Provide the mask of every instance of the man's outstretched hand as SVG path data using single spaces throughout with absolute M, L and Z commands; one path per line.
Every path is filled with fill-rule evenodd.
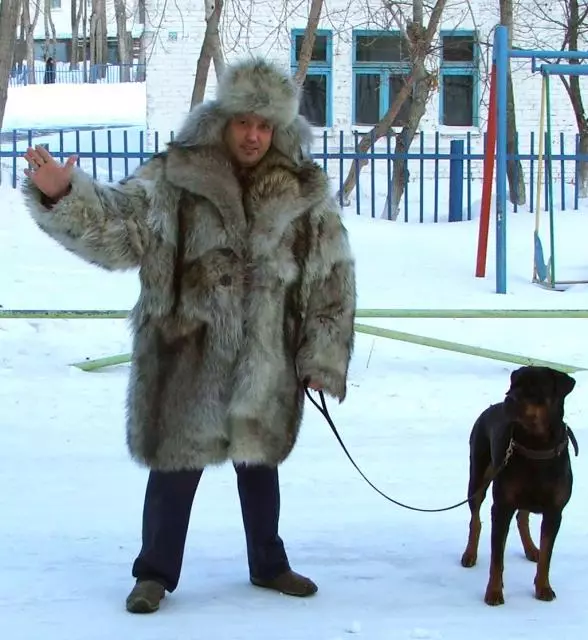
M 68 157 L 65 164 L 58 163 L 43 146 L 37 145 L 35 148 L 29 147 L 25 153 L 24 158 L 29 164 L 29 168 L 24 170 L 25 175 L 30 178 L 37 188 L 46 196 L 50 199 L 56 201 L 68 193 L 71 183 L 72 171 L 77 159 L 76 155 Z
M 318 392 L 322 390 L 322 385 L 319 383 L 315 381 L 310 380 L 306 382 L 306 386 L 310 389 Z

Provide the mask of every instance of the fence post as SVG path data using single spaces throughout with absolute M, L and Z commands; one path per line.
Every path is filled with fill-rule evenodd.
M 448 218 L 449 222 L 463 221 L 463 186 L 464 164 L 464 140 L 451 140 L 450 145 L 450 152 L 451 156 L 450 163 L 449 192 L 449 211 Z

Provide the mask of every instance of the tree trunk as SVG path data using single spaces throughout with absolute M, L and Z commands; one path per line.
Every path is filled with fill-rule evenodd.
M 427 72 L 422 62 L 415 71 L 419 80 L 414 83 L 414 88 L 408 116 L 408 121 L 400 133 L 396 136 L 395 151 L 397 155 L 408 153 L 420 122 L 425 113 L 432 86 L 432 78 Z M 399 214 L 399 205 L 406 187 L 406 182 L 409 177 L 407 169 L 407 160 L 398 157 L 393 160 L 392 181 L 392 188 L 388 190 L 386 202 L 381 217 L 386 219 L 390 210 L 390 218 L 395 221 Z M 390 205 L 387 204 L 390 198 Z
M 16 71 L 19 77 L 21 76 L 23 67 L 23 61 L 26 56 L 26 36 L 25 13 L 25 6 L 28 2 L 28 0 L 23 1 L 25 2 L 21 2 L 21 8 L 19 26 L 19 34 L 15 45 L 14 54 L 13 66 L 16 66 Z
M 136 82 L 145 82 L 146 78 L 146 57 L 145 14 L 145 0 L 139 0 L 138 4 L 139 18 L 139 23 L 143 25 L 143 30 L 140 38 L 139 49 L 138 69 L 135 78 Z
M 372 140 L 376 141 L 388 133 L 392 125 L 402 106 L 412 91 L 413 81 L 413 77 L 410 76 L 396 97 L 393 103 L 386 114 L 373 128 L 368 134 L 364 135 L 360 141 L 356 153 L 367 153 L 372 144 Z M 337 198 L 343 196 L 345 206 L 349 206 L 349 197 L 355 187 L 362 168 L 368 163 L 368 159 L 361 159 L 352 163 L 343 185 L 342 193 L 337 193 Z
M 509 187 L 509 199 L 512 204 L 523 205 L 526 201 L 526 192 L 522 162 L 512 159 L 507 161 L 507 175 Z M 517 152 L 516 137 L 516 119 L 514 93 L 512 80 L 510 60 L 508 61 L 507 82 L 507 155 L 513 155 Z M 508 47 L 512 50 L 513 14 L 513 5 L 512 0 L 500 0 L 500 24 L 507 27 L 508 31 Z
M 51 0 L 45 0 L 44 5 L 44 24 L 45 38 L 44 49 L 45 57 L 51 57 L 55 58 L 56 52 L 56 32 L 51 10 Z
M 101 78 L 106 77 L 107 66 L 108 62 L 108 50 L 107 29 L 106 0 L 100 0 L 99 25 L 99 40 L 101 48 Z
M 568 92 L 575 116 L 577 124 L 579 137 L 579 153 L 584 154 L 588 153 L 588 120 L 585 114 L 580 86 L 580 80 L 578 75 L 570 76 L 568 83 L 564 83 Z M 578 51 L 579 32 L 586 16 L 586 11 L 583 12 L 582 18 L 580 18 L 578 0 L 569 0 L 568 29 L 569 51 Z M 584 198 L 588 197 L 588 162 L 584 161 L 578 161 L 578 176 L 579 184 L 577 185 L 579 197 Z M 581 64 L 581 60 L 569 59 L 569 64 Z
M 129 40 L 127 31 L 126 16 L 126 9 L 125 0 L 114 0 L 115 13 L 117 26 L 117 36 L 120 82 L 130 82 L 130 73 L 131 57 L 132 47 L 129 51 Z
M 88 14 L 87 10 L 88 4 L 86 0 L 81 0 L 83 6 L 82 21 L 82 46 L 83 56 L 82 60 L 83 68 L 83 82 L 88 82 L 88 59 L 89 55 L 88 38 Z
M 413 0 L 413 21 L 407 28 L 406 39 L 409 47 L 411 71 L 405 83 L 387 112 L 368 134 L 364 135 L 360 141 L 358 151 L 365 154 L 375 142 L 388 133 L 405 100 L 409 97 L 415 84 L 415 97 L 409 113 L 409 121 L 404 142 L 402 138 L 404 131 L 397 140 L 397 149 L 406 144 L 411 129 L 416 130 L 425 111 L 428 98 L 434 77 L 426 71 L 425 60 L 431 49 L 432 42 L 438 30 L 439 25 L 447 0 L 437 0 L 431 13 L 427 27 L 423 27 L 422 22 L 423 8 L 423 0 Z M 349 206 L 349 197 L 358 179 L 358 174 L 369 161 L 365 159 L 353 162 L 344 182 L 342 192 L 337 194 L 338 199 L 342 197 L 345 206 Z M 393 183 L 397 186 L 392 197 L 399 202 L 404 189 L 404 166 L 395 161 Z M 425 98 L 424 109 L 420 101 Z M 398 171 L 402 174 L 400 178 Z
M 36 80 L 35 77 L 34 39 L 34 33 L 40 14 L 40 10 L 41 6 L 39 2 L 35 2 L 35 14 L 31 23 L 29 0 L 23 0 L 23 24 L 25 28 L 26 55 L 27 69 L 27 84 L 34 84 Z
M 70 66 L 70 70 L 77 70 L 79 66 L 79 29 L 83 14 L 84 5 L 87 0 L 79 0 L 79 6 L 78 4 L 78 0 L 71 0 L 71 28 L 72 32 Z
M 105 0 L 92 0 L 92 12 L 90 18 L 90 64 L 91 68 L 90 77 L 90 82 L 95 82 L 100 78 L 104 78 L 106 74 L 107 52 L 107 37 L 105 15 Z
M 305 30 L 298 62 L 298 66 L 294 78 L 298 85 L 303 86 L 309 65 L 311 61 L 317 29 L 319 24 L 323 6 L 323 0 L 312 0 L 307 23 Z
M 21 11 L 21 0 L 1 0 L 0 5 L 0 130 L 2 126 L 8 94 L 8 86 L 12 65 L 14 47 L 15 47 L 17 29 Z
M 208 75 L 211 61 L 214 59 L 217 78 L 220 76 L 224 67 L 224 62 L 220 48 L 219 24 L 224 2 L 223 0 L 215 0 L 214 7 L 206 17 L 206 28 L 197 65 L 194 84 L 191 101 L 191 108 L 200 103 L 204 100 Z

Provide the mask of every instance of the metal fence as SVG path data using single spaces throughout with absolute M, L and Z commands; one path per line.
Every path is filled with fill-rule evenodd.
M 34 68 L 30 69 L 25 66 L 13 69 L 9 79 L 9 87 L 26 86 L 30 84 L 71 84 L 98 83 L 115 84 L 123 82 L 145 82 L 146 64 L 116 64 L 84 65 L 80 63 L 77 69 L 71 69 L 68 65 L 61 63 L 53 70 L 47 69 L 44 62 L 36 62 Z
M 366 152 L 359 152 L 361 133 L 330 135 L 326 132 L 314 142 L 313 158 L 324 167 L 343 206 L 350 207 L 358 215 L 409 222 L 435 222 L 469 220 L 477 216 L 482 188 L 484 136 L 465 135 L 462 139 L 448 140 L 437 132 L 417 135 L 407 153 L 394 153 L 395 137 L 390 135 L 372 143 Z M 73 154 L 78 155 L 78 165 L 97 179 L 113 182 L 127 176 L 154 153 L 163 149 L 168 140 L 173 140 L 173 132 L 163 133 L 135 128 L 111 128 L 98 130 L 80 129 L 53 131 L 18 130 L 0 132 L 0 165 L 15 189 L 26 165 L 22 157 L 26 147 L 34 144 L 45 144 L 56 158 L 64 159 Z M 554 182 L 554 207 L 561 210 L 578 209 L 580 195 L 578 173 L 579 161 L 588 161 L 588 155 L 579 155 L 579 136 L 561 133 L 553 142 L 552 171 Z M 508 158 L 522 161 L 527 199 L 524 205 L 514 205 L 512 209 L 534 211 L 538 163 L 536 134 L 531 133 L 522 143 L 518 141 L 517 152 Z M 395 210 L 394 206 L 393 167 L 395 162 L 404 175 L 405 189 Z M 353 165 L 357 169 L 363 160 L 366 165 L 356 174 L 350 196 L 343 194 L 344 181 Z M 547 184 L 542 201 L 547 208 Z

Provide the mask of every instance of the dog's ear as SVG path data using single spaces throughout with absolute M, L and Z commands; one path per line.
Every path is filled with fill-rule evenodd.
M 523 366 L 511 372 L 510 379 L 510 385 L 511 387 L 515 386 L 521 376 L 528 368 L 529 367 Z
M 559 371 L 554 370 L 553 372 L 555 385 L 556 396 L 563 400 L 568 394 L 572 392 L 576 384 L 576 380 L 566 373 Z

